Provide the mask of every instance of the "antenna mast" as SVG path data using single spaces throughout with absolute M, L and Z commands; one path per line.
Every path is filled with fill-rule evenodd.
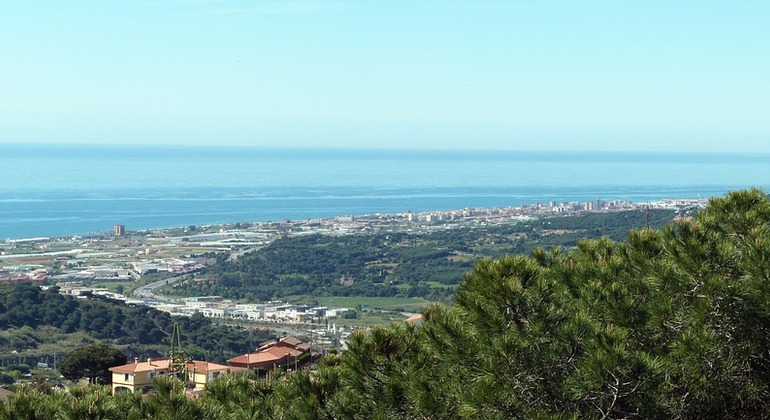
M 192 361 L 192 357 L 182 349 L 181 340 L 181 330 L 178 324 L 174 322 L 172 333 L 170 350 L 169 352 L 170 362 L 169 369 L 171 374 L 185 382 L 186 382 L 188 378 L 187 369 L 188 363 Z
M 650 207 L 648 203 L 644 206 L 645 210 L 645 216 L 646 226 L 646 230 L 648 230 L 650 229 L 649 216 L 649 211 Z

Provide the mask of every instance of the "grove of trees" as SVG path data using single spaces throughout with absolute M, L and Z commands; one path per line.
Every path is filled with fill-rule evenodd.
M 252 298 L 263 301 L 298 295 L 322 296 L 419 297 L 434 301 L 450 302 L 454 288 L 432 287 L 430 283 L 456 286 L 479 259 L 500 257 L 504 255 L 527 253 L 536 248 L 574 247 L 580 239 L 606 237 L 618 240 L 623 239 L 630 229 L 643 227 L 648 223 L 654 227 L 660 227 L 671 221 L 674 216 L 673 211 L 657 209 L 646 212 L 634 211 L 595 213 L 572 217 L 554 217 L 523 223 L 489 226 L 456 227 L 423 233 L 389 232 L 357 235 L 331 236 L 321 234 L 287 237 L 274 241 L 270 246 L 232 261 L 222 254 L 217 264 L 210 266 L 199 275 L 175 286 L 167 292 L 176 295 L 218 295 L 238 299 Z M 352 279 L 351 284 L 341 284 L 342 277 Z
M 58 367 L 59 372 L 67 379 L 72 381 L 76 381 L 84 377 L 88 379 L 90 384 L 107 384 L 111 383 L 109 368 L 127 363 L 127 356 L 121 351 L 103 343 L 95 343 L 77 349 L 67 354 L 67 355 Z
M 581 241 L 572 251 L 538 249 L 529 254 L 481 260 L 461 281 L 452 306 L 436 305 L 424 309 L 422 326 L 398 324 L 353 334 L 347 352 L 323 358 L 317 370 L 288 373 L 267 383 L 233 375 L 210 384 L 204 397 L 189 402 L 164 381 L 150 398 L 128 395 L 108 397 L 98 388 L 73 393 L 44 395 L 25 389 L 0 404 L 0 417 L 21 413 L 65 413 L 62 418 L 191 418 L 229 419 L 264 418 L 370 419 L 653 418 L 770 418 L 770 269 L 770 201 L 763 191 L 749 189 L 715 199 L 692 220 L 673 223 L 660 230 L 644 229 L 631 232 L 623 243 L 605 239 Z
M 169 338 L 175 322 L 180 325 L 185 350 L 199 359 L 221 363 L 234 356 L 252 350 L 262 341 L 272 337 L 267 333 L 258 331 L 245 333 L 235 326 L 216 325 L 199 313 L 189 317 L 173 317 L 167 313 L 141 305 L 128 305 L 114 301 L 79 299 L 59 294 L 56 288 L 42 290 L 37 285 L 23 284 L 0 284 L 0 361 L 4 364 L 16 362 L 22 354 L 36 354 L 36 360 L 31 360 L 27 363 L 33 365 L 39 360 L 53 361 L 56 356 L 63 357 L 67 352 L 83 345 L 99 341 L 118 347 L 130 357 L 157 357 L 165 355 L 170 345 Z M 71 349 L 54 340 L 76 341 Z

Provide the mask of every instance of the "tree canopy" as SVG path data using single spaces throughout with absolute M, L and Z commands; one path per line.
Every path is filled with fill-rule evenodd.
M 67 379 L 75 381 L 85 377 L 92 384 L 98 383 L 107 384 L 111 383 L 111 376 L 108 368 L 124 364 L 126 363 L 126 356 L 122 351 L 102 343 L 97 343 L 85 346 L 68 353 L 58 368 L 60 373 Z
M 189 402 L 167 392 L 151 397 L 150 401 L 169 400 L 164 406 L 179 418 L 389 418 L 405 419 L 616 418 L 770 418 L 770 261 L 770 201 L 763 191 L 749 189 L 715 199 L 692 220 L 680 220 L 660 230 L 646 229 L 631 232 L 623 243 L 606 238 L 581 241 L 573 251 L 535 249 L 530 255 L 515 255 L 482 260 L 466 275 L 456 291 L 454 306 L 434 305 L 424 310 L 422 326 L 401 323 L 354 333 L 344 354 L 325 356 L 316 372 L 298 371 L 271 382 L 255 382 L 243 377 L 227 377 L 209 385 L 205 397 Z M 63 408 L 76 405 L 59 396 L 34 398 L 15 396 L 0 405 L 0 414 L 13 404 L 25 410 L 42 400 Z M 126 413 L 147 410 L 147 401 L 121 396 L 114 400 Z
M 185 349 L 195 357 L 221 363 L 229 358 L 253 349 L 259 342 L 272 337 L 271 333 L 258 331 L 246 333 L 236 326 L 216 325 L 199 313 L 190 317 L 176 317 L 164 312 L 141 305 L 126 305 L 119 301 L 92 299 L 78 299 L 58 293 L 56 289 L 42 290 L 37 285 L 25 284 L 0 284 L 0 361 L 18 360 L 19 354 L 33 349 L 39 360 L 45 360 L 43 351 L 49 351 L 48 360 L 53 360 L 55 350 L 60 355 L 84 344 L 99 341 L 116 345 L 132 357 L 140 355 L 156 357 L 163 356 L 163 349 L 170 345 L 170 336 L 175 323 L 179 324 L 184 333 L 182 339 Z M 28 358 L 27 363 L 35 364 L 35 356 Z
M 454 307 L 434 306 L 425 311 L 418 356 L 411 357 L 402 402 L 409 412 L 441 413 L 447 417 L 511 418 L 568 415 L 593 418 L 684 418 L 767 417 L 770 384 L 770 200 L 761 190 L 748 190 L 715 199 L 693 220 L 674 223 L 663 229 L 632 231 L 623 244 L 606 239 L 582 241 L 573 252 L 535 250 L 531 256 L 513 256 L 479 262 L 457 289 Z
M 574 247 L 579 239 L 606 237 L 621 240 L 630 229 L 646 226 L 661 227 L 673 219 L 674 211 L 658 209 L 647 212 L 633 211 L 594 213 L 571 217 L 550 217 L 527 222 L 485 226 L 461 226 L 419 233 L 385 232 L 338 236 L 317 234 L 285 237 L 272 242 L 269 246 L 234 260 L 221 255 L 217 264 L 208 267 L 199 274 L 168 288 L 170 294 L 195 296 L 214 294 L 236 299 L 249 297 L 259 300 L 270 300 L 287 296 L 308 295 L 317 296 L 420 297 L 433 301 L 449 302 L 454 288 L 434 285 L 457 285 L 480 258 L 526 253 L 537 247 Z M 341 278 L 350 279 L 342 285 Z

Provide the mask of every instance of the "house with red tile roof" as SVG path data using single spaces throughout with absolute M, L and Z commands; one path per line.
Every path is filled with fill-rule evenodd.
M 171 359 L 167 358 L 148 359 L 143 363 L 137 359 L 132 363 L 108 368 L 112 373 L 112 385 L 113 393 L 120 392 L 133 392 L 139 390 L 147 390 L 152 389 L 154 379 L 160 376 L 171 374 Z M 193 390 L 201 390 L 209 383 L 230 372 L 230 367 L 223 365 L 202 361 L 192 360 L 185 363 L 186 381 L 190 384 L 194 385 Z
M 229 359 L 228 363 L 230 367 L 235 368 L 267 371 L 275 369 L 282 366 L 290 369 L 304 363 L 311 358 L 311 344 L 303 342 L 293 337 L 284 337 L 284 338 L 272 340 L 261 345 L 255 352 L 242 355 Z

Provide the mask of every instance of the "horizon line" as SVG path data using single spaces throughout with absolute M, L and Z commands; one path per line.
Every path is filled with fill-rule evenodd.
M 770 151 L 757 152 L 720 150 L 706 151 L 664 150 L 644 150 L 634 149 L 624 150 L 612 149 L 608 150 L 596 149 L 587 149 L 583 150 L 569 149 L 508 148 L 496 147 L 481 147 L 477 148 L 457 147 L 442 148 L 432 147 L 342 146 L 311 146 L 289 145 L 282 146 L 268 145 L 238 144 L 225 144 L 215 145 L 195 143 L 191 144 L 167 143 L 104 143 L 82 142 L 6 142 L 0 141 L 0 147 L 15 147 L 26 148 L 47 147 L 80 148 L 84 147 L 130 149 L 171 149 L 204 150 L 208 149 L 227 150 L 260 150 L 283 151 L 328 151 L 351 152 L 435 152 L 458 153 L 488 153 L 492 152 L 515 153 L 534 153 L 541 154 L 560 153 L 620 155 L 636 154 L 695 155 L 755 155 L 770 156 Z

